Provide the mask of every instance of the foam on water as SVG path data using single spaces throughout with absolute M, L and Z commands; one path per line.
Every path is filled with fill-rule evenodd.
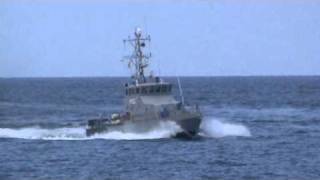
M 46 129 L 38 127 L 26 127 L 24 128 L 13 129 L 9 128 L 0 128 L 0 137 L 3 138 L 11 138 L 32 139 L 44 139 L 63 140 L 69 140 L 86 139 L 85 131 L 85 127 L 60 128 L 50 129 Z
M 140 133 L 135 132 L 131 130 L 121 131 L 114 131 L 98 134 L 88 137 L 86 136 L 86 132 L 85 127 L 69 127 L 49 129 L 41 128 L 36 126 L 34 127 L 28 127 L 15 129 L 11 128 L 0 128 L 0 138 L 11 138 L 32 139 L 55 140 L 79 140 L 102 139 L 125 140 L 159 139 L 164 138 L 169 138 L 173 136 L 177 133 L 181 131 L 181 128 L 175 123 L 171 121 L 162 122 L 157 126 L 153 128 L 148 131 Z M 211 137 L 216 138 L 228 136 L 243 136 L 247 137 L 251 136 L 251 134 L 247 127 L 239 124 L 233 124 L 210 118 L 208 118 L 203 120 L 200 127 L 201 128 L 200 135 L 207 137 Z
M 251 134 L 248 128 L 243 125 L 238 124 L 234 124 L 226 122 L 221 121 L 216 119 L 210 118 L 208 119 L 204 119 L 200 126 L 201 130 L 201 131 L 204 136 L 217 138 L 221 137 L 230 136 L 242 136 L 249 137 L 252 135 Z
M 175 123 L 171 121 L 166 121 L 168 122 L 161 122 L 158 126 L 154 128 L 149 131 L 141 133 L 138 133 L 130 131 L 124 132 L 118 131 L 114 131 L 95 135 L 91 138 L 98 139 L 106 139 L 125 140 L 130 140 L 149 139 L 154 139 L 169 138 L 181 131 L 181 128 Z
M 149 139 L 153 139 L 168 138 L 173 136 L 181 130 L 179 126 L 173 122 L 170 121 L 166 122 L 162 122 L 156 127 L 145 132 L 141 133 L 137 133 L 129 131 L 124 132 L 120 131 L 114 131 L 103 133 L 88 137 L 86 135 L 85 127 L 58 128 L 52 129 L 46 129 L 38 127 L 29 127 L 16 129 L 6 128 L 0 128 L 0 138 L 11 138 L 32 139 L 55 140 L 79 140 L 102 139 L 126 140 Z

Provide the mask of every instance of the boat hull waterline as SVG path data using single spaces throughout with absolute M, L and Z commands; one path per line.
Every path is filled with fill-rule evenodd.
M 198 134 L 201 121 L 201 117 L 192 117 L 192 118 L 177 120 L 171 120 L 167 119 L 161 120 L 138 120 L 135 122 L 130 122 L 128 121 L 111 124 L 109 119 L 104 119 L 102 118 L 89 120 L 88 126 L 86 130 L 86 136 L 92 136 L 98 134 L 113 132 L 132 133 L 142 133 L 154 130 L 159 127 L 160 123 L 171 123 L 177 127 L 177 131 L 172 134 L 171 137 L 178 138 L 192 138 Z

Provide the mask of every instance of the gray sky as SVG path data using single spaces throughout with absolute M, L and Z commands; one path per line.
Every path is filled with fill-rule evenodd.
M 135 27 L 140 26 L 152 37 L 151 50 L 153 54 L 152 67 L 155 73 L 162 75 L 201 75 L 205 76 L 252 75 L 320 75 L 320 0 L 243 0 L 189 1 L 185 0 L 173 1 L 168 0 L 162 1 L 133 0 L 107 1 L 97 0 L 89 1 L 82 1 L 68 0 L 64 1 L 42 0 L 0 0 L 0 77 L 93 76 L 125 76 L 130 74 L 125 63 L 121 62 L 121 57 L 129 51 L 124 49 L 122 40 L 133 33 Z

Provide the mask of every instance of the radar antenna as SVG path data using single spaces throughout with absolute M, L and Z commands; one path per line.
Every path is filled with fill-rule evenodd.
M 128 60 L 128 66 L 130 69 L 132 64 L 134 67 L 135 72 L 133 77 L 136 81 L 137 82 L 146 82 L 145 76 L 144 73 L 145 68 L 149 65 L 149 60 L 151 57 L 151 53 L 147 54 L 149 55 L 144 54 L 143 49 L 144 48 L 146 47 L 146 43 L 151 41 L 150 35 L 149 35 L 145 37 L 142 36 L 142 32 L 140 28 L 136 28 L 134 35 L 134 38 L 128 37 L 128 39 L 123 39 L 124 44 L 128 43 L 134 48 L 132 55 L 123 57 L 126 60 Z

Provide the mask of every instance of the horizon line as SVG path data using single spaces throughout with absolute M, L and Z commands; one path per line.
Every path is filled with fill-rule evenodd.
M 159 76 L 162 77 L 169 77 L 167 78 L 176 77 L 200 77 L 198 78 L 205 77 L 315 77 L 320 76 L 320 74 L 309 75 L 303 74 L 305 75 L 297 74 L 291 74 L 287 75 L 178 75 L 180 76 L 174 75 L 169 75 Z M 116 75 L 112 75 L 106 76 L 108 75 L 104 76 L 14 76 L 0 77 L 0 79 L 20 79 L 43 78 L 128 78 L 132 76 Z

